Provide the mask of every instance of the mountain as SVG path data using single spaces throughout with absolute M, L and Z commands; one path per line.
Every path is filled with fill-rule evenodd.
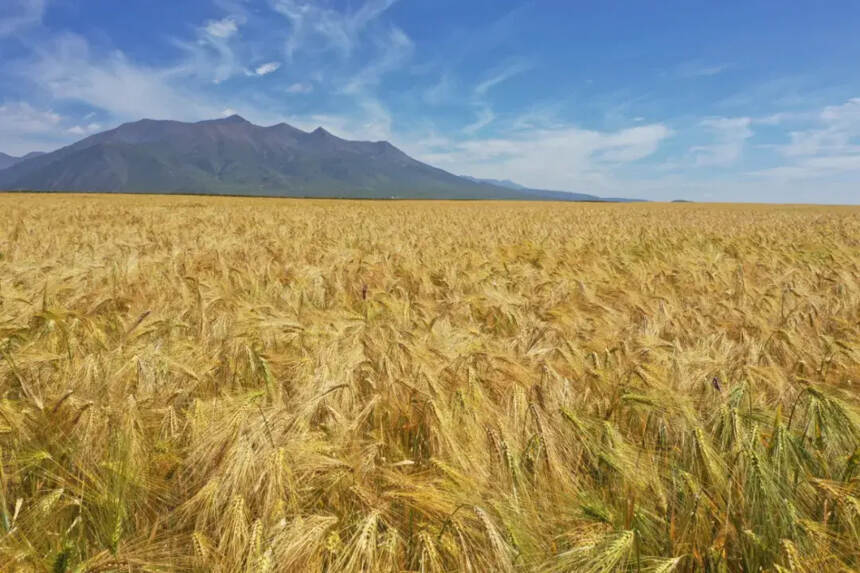
M 13 156 L 0 152 L 0 170 L 5 169 L 14 165 L 24 160 L 31 158 L 36 157 L 43 154 L 42 152 L 32 152 L 20 157 Z
M 190 123 L 176 121 L 144 119 L 93 135 L 51 153 L 35 153 L 19 158 L 0 154 L 0 189 L 8 190 L 215 194 L 267 196 L 373 198 L 502 199 L 577 201 L 600 201 L 604 199 L 591 195 L 526 188 L 508 180 L 486 180 L 457 176 L 413 159 L 386 141 L 350 141 L 335 136 L 320 127 L 309 133 L 283 123 L 266 127 L 254 125 L 236 114 L 227 118 Z
M 59 150 L 17 162 L 0 172 L 0 189 L 15 190 L 189 193 L 286 196 L 391 198 L 528 199 L 519 191 L 467 180 L 413 159 L 387 142 L 350 141 L 334 136 L 321 127 L 309 133 L 283 123 L 267 127 L 257 126 L 236 115 L 227 118 L 191 123 L 143 119 L 91 136 Z

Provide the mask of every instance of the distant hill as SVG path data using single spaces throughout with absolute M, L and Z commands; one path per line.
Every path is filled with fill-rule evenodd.
M 485 179 L 476 178 L 468 176 L 462 176 L 472 181 L 489 184 L 510 189 L 522 191 L 537 200 L 581 201 L 614 202 L 641 202 L 641 199 L 618 198 L 608 198 L 587 194 L 578 193 L 566 191 L 550 190 L 531 188 L 521 185 L 511 180 Z
M 234 114 L 228 118 L 191 123 L 145 119 L 94 135 L 53 152 L 21 158 L 8 157 L 8 166 L 0 168 L 0 189 L 15 190 L 220 194 L 263 196 L 378 198 L 601 200 L 595 196 L 527 189 L 508 181 L 486 181 L 460 177 L 413 159 L 386 141 L 350 141 L 334 136 L 321 127 L 309 133 L 283 123 L 267 127 L 257 126 Z
M 512 189 L 521 190 L 529 189 L 528 188 L 513 181 L 506 179 L 501 180 L 488 178 L 477 178 L 466 175 L 462 175 L 463 178 L 476 182 L 487 183 L 498 186 Z
M 5 169 L 32 157 L 36 157 L 43 154 L 43 152 L 32 152 L 20 157 L 13 156 L 0 152 L 0 170 Z

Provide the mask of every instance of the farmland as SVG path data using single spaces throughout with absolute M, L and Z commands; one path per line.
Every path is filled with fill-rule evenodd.
M 232 198 L 8 194 L 0 196 L 0 566 L 1 571 L 850 571 L 860 566 L 860 207 L 482 202 L 364 202 Z

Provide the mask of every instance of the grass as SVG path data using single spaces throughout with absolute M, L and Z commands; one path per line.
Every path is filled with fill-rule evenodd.
M 775 571 L 852 571 L 860 567 L 860 209 L 844 207 L 615 204 L 357 202 L 185 197 L 6 195 L 0 203 L 0 571 Z

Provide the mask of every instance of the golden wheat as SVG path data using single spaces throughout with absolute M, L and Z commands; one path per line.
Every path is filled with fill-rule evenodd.
M 860 209 L 847 207 L 459 202 L 358 202 L 142 196 L 0 195 L 0 571 L 850 571 L 860 567 Z

